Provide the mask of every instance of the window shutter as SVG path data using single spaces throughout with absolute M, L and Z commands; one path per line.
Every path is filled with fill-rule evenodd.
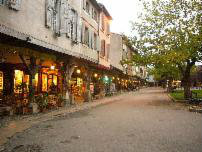
M 107 23 L 107 35 L 110 35 L 110 25 L 111 24 Z
M 86 0 L 83 0 L 83 9 L 86 10 Z
M 99 36 L 97 36 L 97 44 L 96 42 L 97 46 L 97 51 L 99 51 L 100 53 L 101 49 L 101 41 Z
M 78 17 L 77 22 L 77 42 L 80 42 L 78 43 L 82 42 L 81 38 L 81 34 L 82 26 Z
M 19 11 L 21 6 L 21 0 L 9 0 L 9 7 L 12 9 Z
M 55 9 L 56 7 L 55 12 L 55 29 L 54 30 L 56 35 L 59 36 L 60 36 L 60 12 L 59 14 L 60 9 L 60 5 L 59 1 L 56 1 L 56 4 Z
M 73 16 L 73 41 L 77 41 L 77 29 L 78 19 L 78 15 L 76 11 L 74 9 Z
M 85 32 L 85 25 L 82 21 L 81 26 L 81 43 L 84 43 L 85 37 L 84 30 Z
M 90 29 L 89 30 L 89 37 L 88 41 L 89 39 L 88 44 L 89 48 L 91 48 L 92 43 L 91 45 L 92 40 L 91 42 L 92 36 L 91 38 L 92 34 L 90 33 L 92 33 Z
M 109 59 L 110 49 L 110 44 L 107 44 L 107 50 L 106 48 L 107 53 L 106 51 L 107 55 L 107 59 Z
M 0 5 L 4 5 L 4 1 L 6 0 L 0 0 Z
M 70 38 L 71 38 L 72 24 L 72 16 L 71 7 L 68 7 L 68 12 L 67 10 L 68 14 L 67 27 L 66 26 L 67 30 L 67 37 Z
M 53 24 L 54 14 L 54 1 L 52 0 L 46 0 L 45 6 L 46 4 L 45 8 L 46 6 L 46 14 L 45 23 L 46 27 L 51 28 Z
M 92 32 L 92 40 L 91 45 L 92 43 L 91 48 L 94 49 L 94 40 L 95 42 L 94 32 Z
M 66 34 L 67 32 L 68 17 L 68 4 L 66 0 L 61 0 L 60 9 L 60 34 Z
M 104 15 L 103 13 L 101 19 L 102 17 L 102 30 L 105 30 L 105 22 L 104 18 L 105 20 Z

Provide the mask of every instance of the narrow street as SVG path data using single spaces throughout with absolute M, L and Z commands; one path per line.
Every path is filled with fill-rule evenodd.
M 118 101 L 111 102 L 111 103 L 99 106 L 90 110 L 86 110 L 69 114 L 65 116 L 60 116 L 51 120 L 37 124 L 21 133 L 18 133 L 9 140 L 2 152 L 84 152 L 202 152 L 202 119 L 201 114 L 191 113 L 184 109 L 183 107 L 177 106 L 170 101 L 166 93 L 161 88 L 147 88 L 136 92 L 123 94 Z

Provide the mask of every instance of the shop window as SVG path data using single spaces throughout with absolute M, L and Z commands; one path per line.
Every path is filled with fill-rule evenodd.
M 29 79 L 30 79 L 29 75 L 24 75 L 23 78 L 23 83 L 27 84 L 26 85 L 26 88 L 23 89 L 26 89 L 27 92 L 29 92 Z
M 56 85 L 57 87 L 58 77 L 55 75 L 53 75 L 53 81 L 54 85 Z
M 23 90 L 19 89 L 18 90 L 18 86 L 20 86 L 22 84 L 23 80 L 23 71 L 17 70 L 15 70 L 14 73 L 14 91 L 15 93 L 19 93 Z
M 57 90 L 57 83 L 58 79 L 56 75 L 48 75 L 48 90 L 54 92 L 58 91 Z
M 47 92 L 48 90 L 48 75 L 46 74 L 42 74 L 42 90 L 43 92 Z
M 0 94 L 3 90 L 3 73 L 4 72 L 0 71 Z
M 39 73 L 35 74 L 34 84 L 35 88 L 35 91 L 38 91 L 38 74 Z

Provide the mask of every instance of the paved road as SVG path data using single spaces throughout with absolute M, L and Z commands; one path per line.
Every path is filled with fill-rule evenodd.
M 124 94 L 120 100 L 106 105 L 99 106 L 93 109 L 78 112 L 64 116 L 61 116 L 52 120 L 41 123 L 34 126 L 21 133 L 19 133 L 12 137 L 5 146 L 7 148 L 2 152 L 10 152 L 8 151 L 17 152 L 202 152 L 202 119 L 201 114 L 191 113 L 178 106 L 177 106 L 170 102 L 166 94 L 164 94 L 162 89 L 157 88 L 148 88 L 135 93 Z

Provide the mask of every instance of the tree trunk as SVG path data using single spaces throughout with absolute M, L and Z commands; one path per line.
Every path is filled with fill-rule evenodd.
M 184 72 L 182 81 L 184 89 L 184 99 L 188 99 L 191 98 L 191 83 L 190 79 L 191 75 L 190 72 L 191 74 L 191 66 L 190 68 L 186 68 L 185 72 Z
M 191 70 L 193 66 L 194 66 L 196 62 L 196 58 L 194 58 L 190 61 L 191 60 L 187 60 L 187 64 L 185 69 L 182 69 L 184 68 L 180 65 L 178 65 L 180 71 L 181 71 L 183 78 L 182 77 L 182 82 L 184 89 L 184 98 L 187 99 L 191 98 L 192 95 L 191 90 Z
M 185 82 L 184 87 L 184 98 L 187 99 L 191 98 L 192 94 L 191 93 L 191 89 L 190 82 Z

